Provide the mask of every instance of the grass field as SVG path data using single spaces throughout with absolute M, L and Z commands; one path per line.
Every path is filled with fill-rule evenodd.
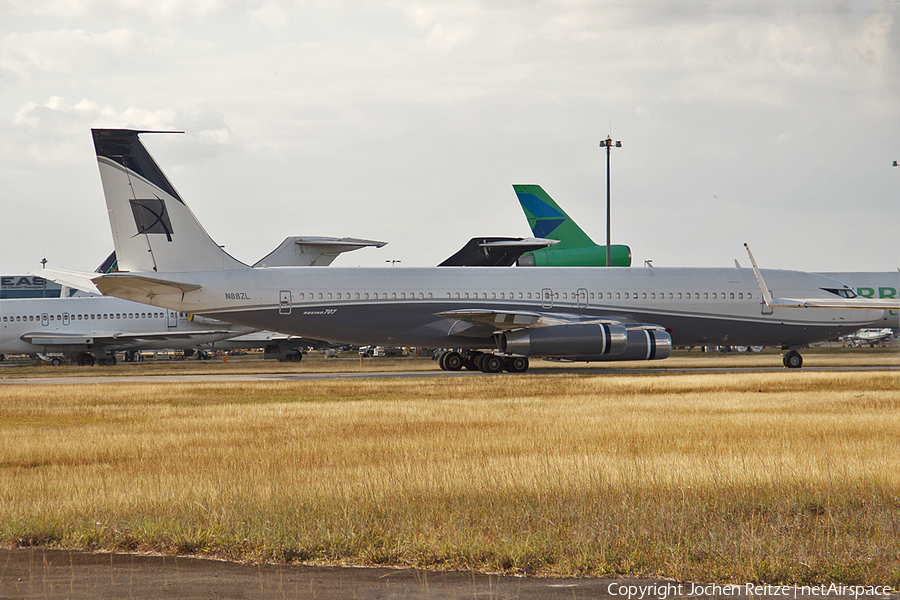
M 235 384 L 115 384 L 0 387 L 0 544 L 201 554 L 241 560 L 349 564 L 387 564 L 560 575 L 657 575 L 685 580 L 787 583 L 856 583 L 900 585 L 900 375 L 890 372 L 780 372 L 775 373 L 620 375 L 531 374 L 512 376 L 386 380 L 255 382 Z

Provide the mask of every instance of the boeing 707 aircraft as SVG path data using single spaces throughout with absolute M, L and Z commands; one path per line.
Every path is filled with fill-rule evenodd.
M 830 278 L 801 272 L 751 269 L 584 268 L 502 269 L 483 267 L 375 268 L 251 267 L 233 258 L 211 239 L 139 139 L 140 130 L 98 129 L 92 131 L 120 272 L 95 277 L 96 286 L 105 294 L 263 329 L 343 343 L 453 348 L 479 354 L 482 371 L 525 371 L 530 358 L 547 357 L 589 361 L 662 359 L 668 356 L 673 345 L 760 345 L 785 347 L 785 366 L 800 367 L 803 361 L 798 351 L 813 342 L 839 337 L 880 319 L 887 302 L 859 300 L 846 286 Z M 444 354 L 440 366 L 455 371 L 466 361 L 458 350 Z

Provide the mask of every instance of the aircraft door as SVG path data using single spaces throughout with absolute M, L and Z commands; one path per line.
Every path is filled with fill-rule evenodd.
M 49 316 L 46 312 L 41 315 L 41 322 L 42 326 L 49 326 Z
M 544 288 L 541 292 L 541 304 L 542 308 L 552 308 L 554 295 L 552 290 L 548 288 Z
M 588 305 L 588 291 L 584 288 L 579 288 L 576 292 L 576 304 L 577 308 L 586 308 Z
M 292 305 L 292 299 L 290 290 L 281 290 L 279 294 L 279 314 L 290 314 Z
M 178 323 L 178 315 L 177 311 L 167 310 L 167 326 L 171 328 L 177 327 Z
M 63 313 L 62 318 L 63 316 L 63 325 L 65 326 L 69 326 L 70 322 L 70 317 L 69 313 Z

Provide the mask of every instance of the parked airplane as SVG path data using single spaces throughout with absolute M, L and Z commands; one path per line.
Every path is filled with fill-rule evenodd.
M 518 266 L 606 266 L 606 246 L 597 245 L 591 239 L 539 185 L 514 185 L 513 187 L 535 237 L 559 240 L 559 243 L 550 248 L 537 250 L 524 254 L 518 261 Z M 630 266 L 632 259 L 630 248 L 626 245 L 611 245 L 610 250 L 610 266 Z
M 191 349 L 216 341 L 251 332 L 252 328 L 224 323 L 203 317 L 189 315 L 181 311 L 161 308 L 152 309 L 146 305 L 106 296 L 85 296 L 68 298 L 0 299 L 0 357 L 11 354 L 45 355 L 55 365 L 61 364 L 60 354 L 82 366 L 92 366 L 96 360 L 101 365 L 112 365 L 116 363 L 115 352 L 122 351 L 131 352 L 141 349 Z
M 577 268 L 505 269 L 471 267 L 377 268 L 250 267 L 233 258 L 211 239 L 140 141 L 136 130 L 97 129 L 93 136 L 120 271 L 93 279 L 103 293 L 166 308 L 208 316 L 257 328 L 350 344 L 458 348 L 479 357 L 478 366 L 486 372 L 526 370 L 531 357 L 554 357 L 575 360 L 650 360 L 668 357 L 673 341 L 680 345 L 778 345 L 790 350 L 784 357 L 785 366 L 800 367 L 803 359 L 796 350 L 855 331 L 880 318 L 888 302 L 858 299 L 849 288 L 832 279 L 803 272 L 705 268 Z M 441 367 L 452 370 L 460 369 L 467 358 L 456 350 L 442 355 Z
M 845 345 L 848 344 L 853 347 L 860 347 L 864 344 L 868 344 L 870 347 L 881 346 L 885 346 L 888 341 L 892 339 L 894 331 L 890 328 L 883 328 L 879 329 L 873 328 L 862 329 L 856 332 L 841 338 Z

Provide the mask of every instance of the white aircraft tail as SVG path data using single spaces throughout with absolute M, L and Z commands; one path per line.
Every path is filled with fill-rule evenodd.
M 116 129 L 93 129 L 92 133 L 120 271 L 139 272 L 180 272 L 226 270 L 249 267 L 225 253 L 206 232 L 138 138 L 139 134 L 153 132 Z

